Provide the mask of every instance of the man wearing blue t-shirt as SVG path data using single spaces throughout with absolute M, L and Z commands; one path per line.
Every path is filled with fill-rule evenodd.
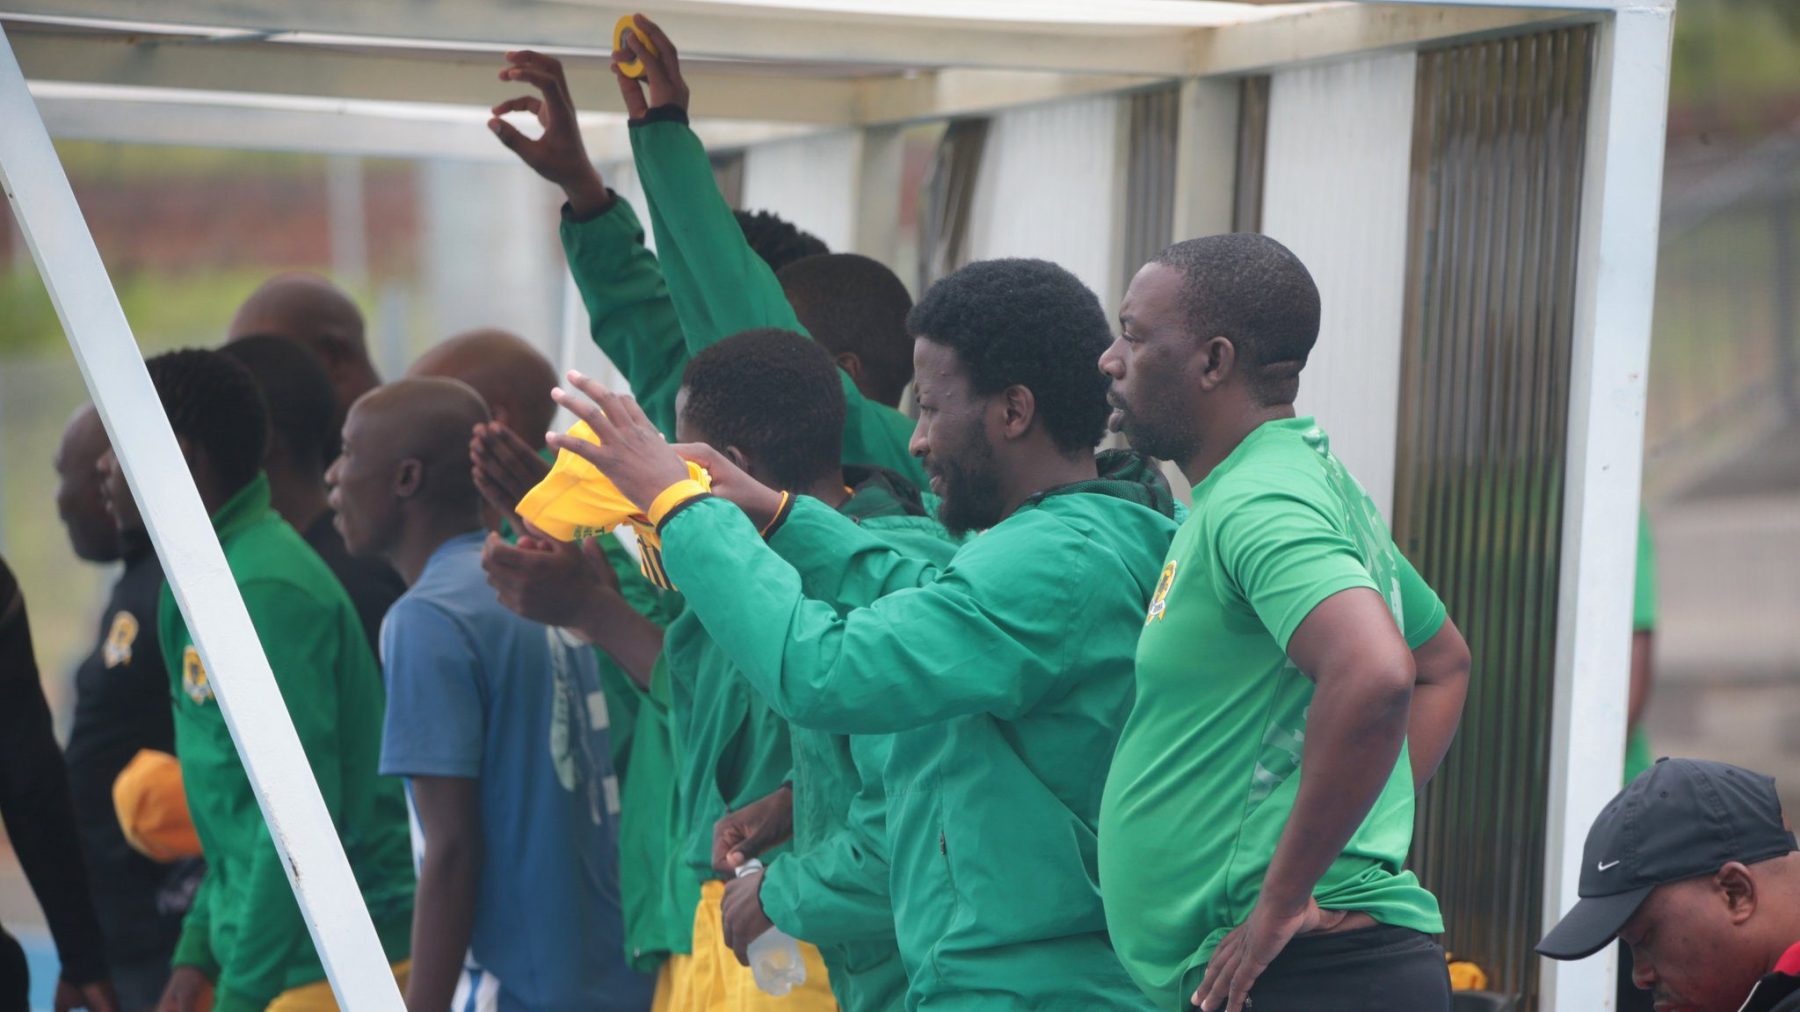
M 620 915 L 616 838 L 617 793 L 608 748 L 607 717 L 592 652 L 555 629 L 522 619 L 499 604 L 479 565 L 484 532 L 467 454 L 468 433 L 489 415 L 478 394 L 453 379 L 414 379 L 379 388 L 358 400 L 344 421 L 342 455 L 327 474 L 339 527 L 352 554 L 387 558 L 410 587 L 388 613 L 381 635 L 382 666 L 389 696 L 381 759 L 383 774 L 406 776 L 422 839 L 408 1009 L 420 1010 L 644 1010 L 651 1001 L 651 982 L 626 967 Z

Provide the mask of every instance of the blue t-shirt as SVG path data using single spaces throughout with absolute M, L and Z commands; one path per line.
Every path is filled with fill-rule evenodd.
M 380 768 L 387 775 L 478 778 L 484 850 L 469 957 L 487 977 L 498 979 L 500 1010 L 644 1010 L 650 1005 L 652 982 L 626 966 L 621 919 L 616 822 L 619 805 L 608 745 L 607 714 L 593 653 L 558 630 L 525 620 L 500 605 L 479 564 L 483 535 L 476 531 L 447 541 L 431 556 L 417 583 L 391 607 L 381 629 L 381 648 L 388 698 Z

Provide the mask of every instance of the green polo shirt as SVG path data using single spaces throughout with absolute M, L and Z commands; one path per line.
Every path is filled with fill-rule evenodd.
M 1287 657 L 1288 640 L 1310 612 L 1328 597 L 1351 588 L 1373 588 L 1385 597 L 1408 644 L 1416 648 L 1436 634 L 1446 619 L 1442 604 L 1397 550 L 1375 505 L 1331 453 L 1325 435 L 1309 417 L 1269 422 L 1256 429 L 1194 490 L 1192 511 L 1168 550 L 1137 646 L 1137 697 L 1111 764 L 1099 817 L 1100 880 L 1111 937 L 1129 973 L 1162 1009 L 1184 1008 L 1217 942 L 1250 914 L 1296 798 L 1313 683 Z M 1313 890 L 1323 908 L 1366 912 L 1379 922 L 1432 933 L 1443 930 L 1438 904 L 1404 866 L 1412 835 L 1414 789 L 1404 748 L 1368 815 Z
M 350 598 L 317 554 L 271 509 L 268 481 L 260 474 L 213 515 L 214 528 L 390 962 L 408 956 L 414 883 L 405 803 L 400 780 L 376 773 L 386 696 L 377 666 Z M 199 967 L 215 980 L 217 1012 L 262 1009 L 282 991 L 321 980 L 325 974 L 183 615 L 165 583 L 158 618 L 164 660 L 171 677 L 175 732 L 189 808 L 207 860 L 207 875 L 183 926 L 174 964 Z

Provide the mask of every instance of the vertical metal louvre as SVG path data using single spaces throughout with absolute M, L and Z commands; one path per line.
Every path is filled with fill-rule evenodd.
M 1417 79 L 1394 531 L 1401 546 L 1440 594 L 1474 650 L 1474 673 L 1459 739 L 1420 805 L 1413 864 L 1444 907 L 1447 948 L 1486 969 L 1492 989 L 1524 996 L 1521 1009 L 1536 1009 L 1537 961 L 1531 950 L 1542 924 L 1543 850 L 1579 213 L 1594 32 L 1579 26 L 1420 53 Z
M 1239 97 L 1239 120 L 1233 204 L 1233 232 L 1261 232 L 1264 181 L 1271 84 L 1271 77 L 1267 74 L 1243 78 L 1241 82 Z
M 1127 168 L 1121 292 L 1142 265 L 1172 242 L 1173 236 L 1179 114 L 1179 85 L 1173 85 L 1128 96 Z

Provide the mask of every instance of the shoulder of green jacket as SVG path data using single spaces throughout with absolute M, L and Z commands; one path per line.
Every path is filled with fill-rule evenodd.
M 1095 479 L 1080 481 L 1041 491 L 1028 498 L 1021 508 L 1034 507 L 1055 496 L 1071 494 L 1097 494 L 1123 499 L 1145 507 L 1172 519 L 1176 516 L 1174 495 L 1155 460 L 1132 450 L 1118 449 L 1103 451 L 1095 455 L 1097 474 Z

